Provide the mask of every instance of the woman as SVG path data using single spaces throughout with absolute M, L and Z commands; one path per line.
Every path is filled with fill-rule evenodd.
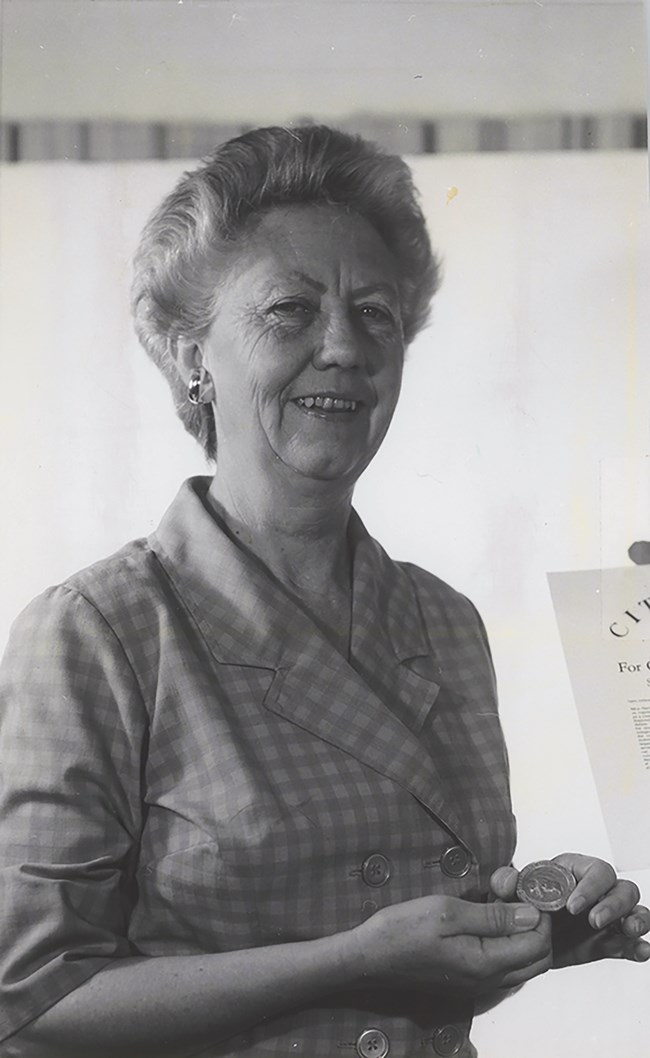
M 475 1002 L 489 1003 L 556 963 L 610 956 L 647 960 L 650 913 L 638 905 L 638 890 L 601 861 L 570 854 L 560 858 L 579 879 L 564 920 L 550 917 L 515 901 L 514 828 L 489 655 L 482 623 L 470 603 L 427 572 L 389 559 L 351 510 L 353 487 L 381 444 L 398 399 L 405 349 L 425 320 L 438 273 L 406 165 L 362 141 L 322 127 L 258 130 L 222 146 L 201 168 L 185 176 L 148 223 L 136 260 L 134 311 L 138 336 L 171 383 L 180 417 L 216 462 L 214 477 L 187 481 L 156 532 L 50 590 L 29 606 L 15 626 L 3 672 L 4 801 L 2 815 L 2 1054 L 35 1058 L 191 1055 L 473 1055 L 468 1033 Z

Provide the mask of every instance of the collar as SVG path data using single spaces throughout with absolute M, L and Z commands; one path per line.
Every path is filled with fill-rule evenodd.
M 219 663 L 275 670 L 264 703 L 266 708 L 352 755 L 401 785 L 458 836 L 461 827 L 455 809 L 443 795 L 435 767 L 418 736 L 438 696 L 437 669 L 420 610 L 415 588 L 404 568 L 393 562 L 367 532 L 358 516 L 353 513 L 350 525 L 353 554 L 352 664 L 348 663 L 259 561 L 231 539 L 204 501 L 211 479 L 204 477 L 187 480 L 149 542 L 178 594 L 189 610 Z
M 296 657 L 304 647 L 306 632 L 312 633 L 314 625 L 258 559 L 233 541 L 205 501 L 211 478 L 193 477 L 185 482 L 149 542 L 221 663 L 277 668 Z M 359 516 L 353 510 L 349 529 L 353 550 L 352 576 L 353 580 L 352 655 L 363 659 L 371 637 L 381 633 L 397 661 L 431 654 L 414 589 L 408 576 L 367 532 Z

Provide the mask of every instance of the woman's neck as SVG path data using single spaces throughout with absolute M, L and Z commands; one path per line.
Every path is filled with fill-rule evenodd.
M 208 498 L 215 511 L 226 524 L 232 536 L 255 554 L 280 581 L 301 596 L 335 595 L 350 589 L 350 559 L 347 541 L 347 528 L 351 507 L 352 489 L 341 489 L 339 483 L 296 481 L 289 495 L 286 490 L 269 487 L 265 480 L 259 488 L 249 475 L 241 476 L 233 483 L 217 470 L 209 489 Z

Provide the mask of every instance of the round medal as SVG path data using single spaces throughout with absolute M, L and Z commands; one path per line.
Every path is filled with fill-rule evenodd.
M 531 904 L 542 911 L 551 912 L 559 910 L 565 906 L 570 894 L 576 886 L 576 880 L 572 873 L 565 867 L 558 863 L 550 861 L 536 861 L 525 866 L 519 873 L 516 890 L 517 899 Z

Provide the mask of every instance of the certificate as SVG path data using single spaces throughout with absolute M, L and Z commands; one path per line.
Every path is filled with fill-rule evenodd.
M 572 688 L 616 865 L 621 870 L 634 870 L 650 867 L 650 565 L 625 568 L 549 574 L 549 583 Z

